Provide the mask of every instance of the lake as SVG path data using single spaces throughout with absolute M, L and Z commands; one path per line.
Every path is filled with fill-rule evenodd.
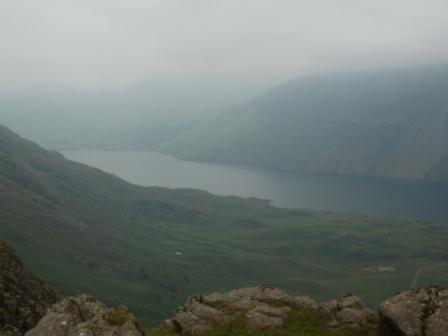
M 276 206 L 292 208 L 302 208 L 331 211 L 365 213 L 373 215 L 417 218 L 441 222 L 448 222 L 448 183 L 444 183 L 347 176 L 339 176 L 262 171 L 229 166 L 182 161 L 159 153 L 140 151 L 63 151 L 62 154 L 68 158 L 98 168 L 116 175 L 134 184 L 145 186 L 159 186 L 171 188 L 193 188 L 205 190 L 218 195 L 232 195 L 270 199 Z

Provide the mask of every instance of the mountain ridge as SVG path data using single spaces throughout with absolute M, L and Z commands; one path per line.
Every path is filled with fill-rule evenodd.
M 212 122 L 153 148 L 158 151 L 186 160 L 238 165 L 271 170 L 333 174 L 354 175 L 415 179 L 447 180 L 448 153 L 444 145 L 448 140 L 448 65 L 441 65 L 371 72 L 311 75 L 286 82 L 240 106 L 223 113 Z

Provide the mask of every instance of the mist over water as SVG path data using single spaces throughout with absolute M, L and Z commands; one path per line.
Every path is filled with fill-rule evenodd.
M 218 195 L 235 195 L 245 197 L 254 197 L 272 200 L 274 205 L 281 207 L 311 209 L 329 211 L 363 213 L 372 215 L 415 218 L 448 223 L 448 209 L 445 204 L 448 197 L 448 183 L 349 176 L 338 176 L 261 171 L 229 166 L 182 161 L 159 153 L 138 151 L 66 151 L 62 153 L 69 159 L 90 165 L 114 174 L 134 184 L 145 186 L 159 186 L 171 188 L 193 188 L 205 190 Z

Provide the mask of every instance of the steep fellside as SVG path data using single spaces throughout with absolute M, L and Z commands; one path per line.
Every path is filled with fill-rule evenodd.
M 157 150 L 188 160 L 213 162 L 288 171 L 382 176 L 402 178 L 448 180 L 448 80 L 448 65 L 364 73 L 339 73 L 304 77 L 283 84 L 245 104 L 223 114 L 213 122 L 159 146 Z
M 0 334 L 9 332 L 12 335 L 16 334 L 21 334 L 34 327 L 37 323 L 46 313 L 47 308 L 58 301 L 62 299 L 61 294 L 39 279 L 25 269 L 21 261 L 14 251 L 4 242 L 0 240 Z

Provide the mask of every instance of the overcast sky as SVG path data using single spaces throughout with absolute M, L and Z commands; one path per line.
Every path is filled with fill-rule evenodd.
M 6 91 L 34 88 L 68 88 L 80 90 L 109 90 L 131 86 L 141 81 L 190 82 L 192 86 L 212 82 L 231 87 L 246 87 L 250 93 L 305 73 L 348 68 L 383 67 L 436 62 L 445 62 L 448 58 L 448 1 L 442 0 L 194 0 L 0 0 L 0 90 Z

